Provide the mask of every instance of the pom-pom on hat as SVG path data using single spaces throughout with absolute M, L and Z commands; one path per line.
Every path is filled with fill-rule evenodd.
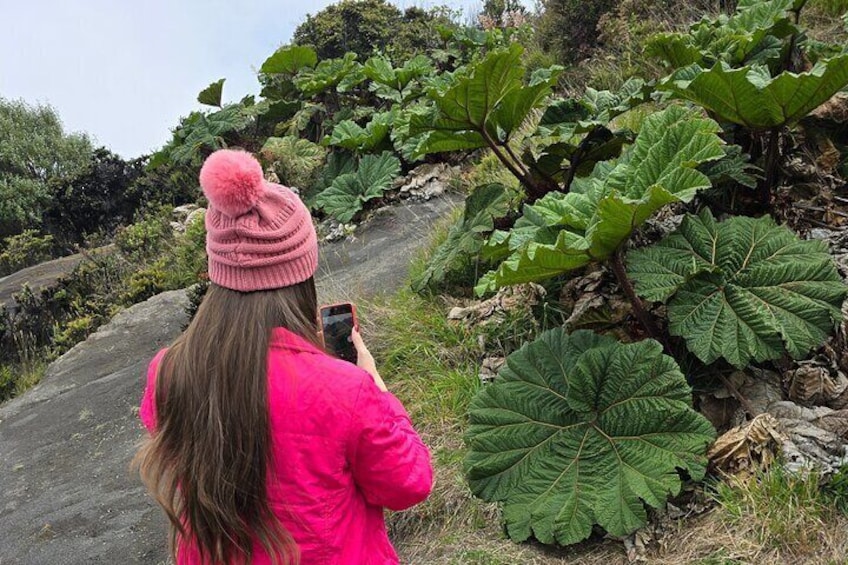
M 313 276 L 317 268 L 317 238 L 310 213 L 296 194 L 287 188 L 264 180 L 261 166 L 251 154 L 240 150 L 219 150 L 208 157 L 204 163 L 199 176 L 201 186 L 210 204 L 205 219 L 207 234 L 206 244 L 209 266 L 209 278 L 214 283 L 230 289 L 245 292 L 285 287 L 302 282 Z

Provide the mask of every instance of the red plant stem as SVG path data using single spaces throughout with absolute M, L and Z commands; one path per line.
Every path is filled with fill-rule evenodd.
M 772 191 L 776 188 L 778 178 L 779 144 L 780 128 L 773 128 L 769 134 L 768 144 L 765 163 L 766 173 L 765 179 L 760 190 L 760 199 L 762 204 L 767 207 L 771 204 Z
M 524 184 L 528 191 L 531 201 L 538 199 L 545 194 L 545 191 L 534 182 L 529 174 L 519 168 L 520 161 L 514 161 L 507 155 L 501 151 L 502 146 L 493 139 L 485 128 L 480 128 L 480 133 L 495 155 L 510 171 L 517 178 Z M 507 151 L 514 156 L 510 148 L 506 147 Z
M 634 315 L 650 336 L 662 344 L 667 354 L 672 355 L 672 351 L 665 336 L 659 329 L 652 315 L 648 312 L 643 303 L 636 293 L 632 284 L 627 276 L 624 264 L 623 249 L 623 243 L 615 252 L 611 259 L 612 270 L 621 288 L 632 305 Z

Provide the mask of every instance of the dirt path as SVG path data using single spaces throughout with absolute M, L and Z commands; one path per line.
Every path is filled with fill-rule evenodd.
M 14 564 L 161 563 L 165 558 L 165 541 L 163 517 L 127 467 L 142 432 L 137 417 L 144 367 L 155 352 L 178 334 L 184 322 L 185 292 L 175 291 L 156 296 L 117 315 L 111 322 L 52 364 L 42 384 L 0 407 L 0 565 Z M 381 213 L 353 241 L 323 246 L 318 290 L 322 301 L 369 296 L 397 289 L 406 279 L 410 256 L 426 242 L 434 221 L 450 212 L 457 200 L 443 198 L 425 203 L 401 205 Z

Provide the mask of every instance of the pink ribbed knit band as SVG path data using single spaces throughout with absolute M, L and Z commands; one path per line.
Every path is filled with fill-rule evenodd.
M 253 207 L 245 213 L 234 218 L 223 213 L 211 203 L 205 218 L 207 233 L 208 274 L 211 281 L 220 286 L 234 290 L 245 292 L 279 288 L 303 282 L 313 276 L 317 269 L 318 253 L 317 238 L 310 214 L 297 195 L 287 188 L 264 181 L 264 189 Z

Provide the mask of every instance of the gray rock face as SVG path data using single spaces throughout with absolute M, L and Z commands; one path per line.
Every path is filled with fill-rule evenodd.
M 129 474 L 128 466 L 141 431 L 136 421 L 142 387 L 140 378 L 151 355 L 178 335 L 185 320 L 184 308 L 188 301 L 184 291 L 166 292 L 119 313 L 111 322 L 53 363 L 41 385 L 0 407 L 0 475 L 3 487 L 0 502 L 0 563 L 62 563 L 107 562 L 119 547 L 126 562 L 156 562 L 161 556 L 163 527 L 160 515 L 136 479 Z
M 143 431 L 137 417 L 145 369 L 153 354 L 176 337 L 185 321 L 186 292 L 174 291 L 158 295 L 117 315 L 112 321 L 52 364 L 42 382 L 24 395 L 0 406 L 0 564 L 10 564 L 161 563 L 166 558 L 165 518 L 128 467 Z M 448 213 L 458 200 L 443 197 L 419 204 L 408 204 L 387 210 L 360 231 L 355 241 L 322 247 L 318 278 L 319 296 L 323 302 L 358 298 L 396 289 L 406 279 L 410 255 L 427 241 L 433 222 Z

